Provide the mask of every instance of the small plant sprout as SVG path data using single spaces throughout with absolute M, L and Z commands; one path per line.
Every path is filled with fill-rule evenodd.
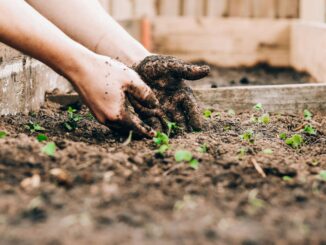
M 263 110 L 263 105 L 260 103 L 256 103 L 258 104 L 254 105 L 253 109 L 259 111 Z
M 248 149 L 244 147 L 243 147 L 239 149 L 238 154 L 239 158 L 241 158 L 247 155 L 248 151 Z
M 198 160 L 194 158 L 191 152 L 184 150 L 180 150 L 175 153 L 175 160 L 178 162 L 187 162 L 191 168 L 196 169 L 198 169 L 199 165 L 199 164 Z
M 208 109 L 204 110 L 203 114 L 206 119 L 208 119 L 212 117 L 212 111 Z
M 250 143 L 254 143 L 254 131 L 252 129 L 248 129 L 250 130 L 245 131 L 245 133 L 240 136 L 241 139 Z
M 48 139 L 48 137 L 44 134 L 38 134 L 36 138 L 39 142 L 47 141 Z
M 76 113 L 77 110 L 71 107 L 69 107 L 67 111 L 68 117 L 68 122 L 67 120 L 64 124 L 64 127 L 69 131 L 74 131 L 78 126 L 78 122 L 82 120 L 82 116 L 77 114 Z
M 304 129 L 303 130 L 304 132 L 310 135 L 316 135 L 317 133 L 316 129 L 311 125 L 305 125 Z
M 8 134 L 4 131 L 0 131 L 0 139 L 2 139 L 6 137 L 7 135 Z
M 201 145 L 200 148 L 199 146 L 197 150 L 201 153 L 207 153 L 208 149 L 208 146 L 205 144 Z
M 168 145 L 162 145 L 154 152 L 161 155 L 162 156 L 169 150 L 170 146 Z
M 90 112 L 86 114 L 86 118 L 92 121 L 96 120 L 95 119 L 95 118 Z
M 40 132 L 46 131 L 46 129 L 41 126 L 37 123 L 36 123 L 31 122 L 27 124 L 26 127 L 31 133 Z
M 261 117 L 258 118 L 258 122 L 262 124 L 269 124 L 270 122 L 270 117 L 268 113 L 263 114 Z
M 283 133 L 280 134 L 279 137 L 281 140 L 286 140 L 287 138 L 287 134 L 283 132 Z
M 301 135 L 297 134 L 296 134 L 291 137 L 286 139 L 285 142 L 288 145 L 295 149 L 297 149 L 301 147 L 304 142 L 304 141 Z
M 265 149 L 261 152 L 264 154 L 268 155 L 272 155 L 273 154 L 273 150 L 271 149 Z
M 168 145 L 169 143 L 169 136 L 166 134 L 161 132 L 157 132 L 156 136 L 153 139 L 154 143 L 158 146 L 164 145 Z
M 294 179 L 292 177 L 288 176 L 283 176 L 282 180 L 283 179 L 285 181 L 291 181 Z
M 167 137 L 168 136 L 169 138 L 171 134 L 174 133 L 175 133 L 176 130 L 181 128 L 176 124 L 178 123 L 166 121 L 168 129 Z
M 227 113 L 229 116 L 235 116 L 236 114 L 236 113 L 233 109 L 229 109 Z
M 47 155 L 53 157 L 55 156 L 56 148 L 56 144 L 54 142 L 50 142 L 48 143 L 42 148 L 42 152 Z
M 320 172 L 319 175 L 320 179 L 326 182 L 326 170 L 324 170 Z
M 305 109 L 304 112 L 304 119 L 308 121 L 312 120 L 313 116 L 313 115 L 309 110 Z

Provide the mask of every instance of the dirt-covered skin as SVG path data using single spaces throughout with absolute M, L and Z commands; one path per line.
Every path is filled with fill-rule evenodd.
M 0 131 L 5 131 L 9 134 L 0 140 L 0 244 L 197 244 L 326 244 L 326 181 L 321 178 L 322 170 L 326 170 L 326 117 L 316 114 L 310 123 L 318 130 L 317 135 L 310 136 L 301 132 L 302 125 L 306 124 L 302 114 L 294 115 L 271 114 L 271 121 L 267 126 L 250 122 L 250 117 L 258 112 L 251 111 L 234 116 L 224 112 L 213 112 L 212 118 L 204 120 L 208 131 L 180 135 L 172 139 L 170 149 L 163 158 L 155 154 L 156 146 L 151 140 L 132 141 L 127 145 L 123 145 L 124 140 L 90 118 L 85 106 L 79 112 L 83 117 L 75 131 L 69 133 L 62 125 L 68 120 L 66 111 L 51 106 L 44 109 L 38 114 L 0 117 Z M 42 153 L 41 149 L 46 143 L 39 143 L 35 138 L 38 133 L 32 133 L 24 127 L 31 121 L 47 129 L 44 133 L 58 146 L 53 158 Z M 198 170 L 191 169 L 187 163 L 175 163 L 174 153 L 180 149 L 190 150 L 199 162 Z M 299 149 L 295 150 L 285 144 L 278 136 L 282 132 L 292 135 L 296 133 L 301 134 L 307 142 Z M 251 144 L 241 140 L 240 135 L 250 128 L 255 132 L 255 142 Z M 267 175 L 264 179 L 253 166 L 254 159 Z M 207 153 L 198 152 L 198 148 L 206 143 Z M 272 154 L 262 153 L 267 149 L 272 149 Z M 248 153 L 240 154 L 242 147 Z
M 154 55 L 146 58 L 135 67 L 136 71 L 141 77 L 154 91 L 168 119 L 169 120 L 175 122 L 187 131 L 190 130 L 198 130 L 202 129 L 202 120 L 201 113 L 197 104 L 191 88 L 186 84 L 185 80 L 198 80 L 203 78 L 209 74 L 210 69 L 208 65 L 202 66 L 192 65 L 171 56 Z M 151 124 L 157 129 L 161 129 L 161 124 L 154 118 L 150 116 Z M 146 114 L 138 107 L 138 114 L 142 115 Z

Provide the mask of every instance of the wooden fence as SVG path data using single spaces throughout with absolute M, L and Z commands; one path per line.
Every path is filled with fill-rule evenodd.
M 229 17 L 272 18 L 298 18 L 300 13 L 300 0 L 100 0 L 107 11 L 118 20 L 137 18 L 145 16 L 149 17 L 160 16 L 204 16 Z M 315 2 L 320 0 L 309 0 L 309 2 Z

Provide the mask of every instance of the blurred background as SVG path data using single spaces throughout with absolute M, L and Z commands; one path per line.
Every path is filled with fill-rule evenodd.
M 302 18 L 307 20 L 320 21 L 326 21 L 326 12 L 325 10 L 326 0 L 100 0 L 107 11 L 118 20 L 138 18 L 145 16 L 149 17 L 162 16 L 200 16 L 223 17 L 238 17 L 261 18 Z

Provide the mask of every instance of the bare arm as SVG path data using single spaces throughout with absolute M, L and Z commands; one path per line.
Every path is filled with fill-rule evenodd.
M 150 54 L 140 43 L 133 38 L 112 18 L 108 15 L 97 0 L 41 0 L 28 0 L 26 1 L 67 34 L 67 35 L 96 53 L 114 58 L 119 57 L 120 61 L 129 66 L 138 63 Z

